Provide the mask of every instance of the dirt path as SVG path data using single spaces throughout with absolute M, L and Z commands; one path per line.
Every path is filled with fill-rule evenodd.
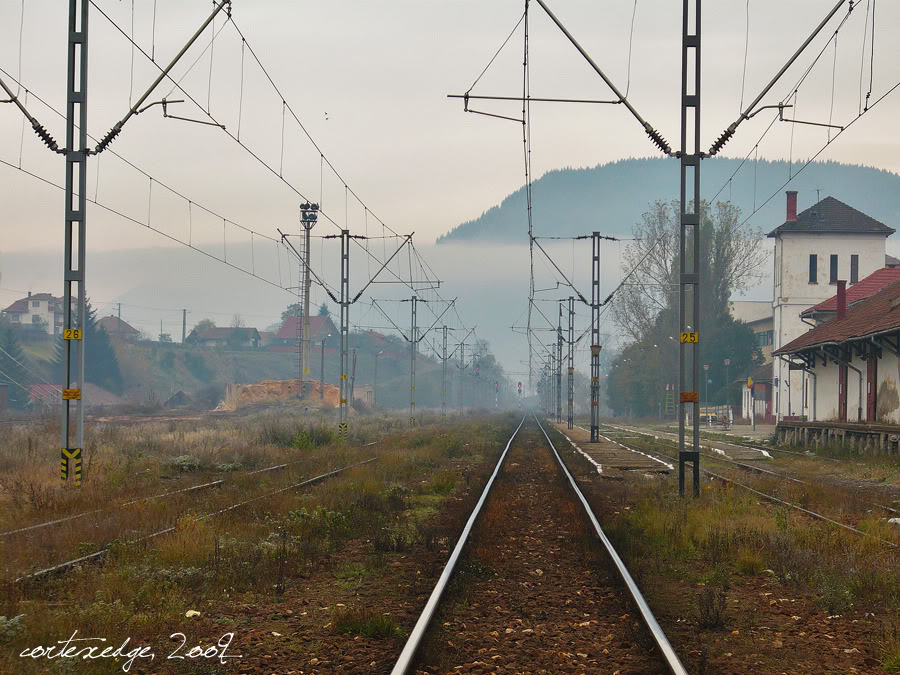
M 606 579 L 605 560 L 586 527 L 580 505 L 562 483 L 554 459 L 533 421 L 520 431 L 472 539 L 471 554 L 463 566 L 455 589 L 446 600 L 418 664 L 419 673 L 455 672 L 492 673 L 665 673 L 656 655 L 637 644 L 646 640 L 617 589 Z

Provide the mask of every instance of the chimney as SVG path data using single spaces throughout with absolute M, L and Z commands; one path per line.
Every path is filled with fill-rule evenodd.
M 841 320 L 845 318 L 847 309 L 846 286 L 846 280 L 837 280 L 837 319 Z
M 786 222 L 797 222 L 797 191 L 786 191 Z
M 32 294 L 32 292 L 30 291 L 28 291 L 27 296 L 30 298 Z

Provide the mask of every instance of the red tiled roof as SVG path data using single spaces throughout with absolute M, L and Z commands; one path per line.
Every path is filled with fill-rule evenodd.
M 847 299 L 848 307 L 872 295 L 892 282 L 900 280 L 900 268 L 890 268 L 886 267 L 877 270 L 857 283 L 847 288 Z M 837 312 L 837 297 L 836 295 L 802 312 L 800 316 L 807 316 L 819 312 Z
M 833 318 L 802 335 L 775 351 L 774 355 L 797 353 L 813 347 L 829 344 L 835 344 L 850 340 L 855 340 L 882 333 L 900 330 L 900 280 L 887 285 L 870 297 L 848 308 L 846 317 L 842 319 Z
M 121 334 L 126 335 L 137 334 L 140 332 L 126 322 L 119 319 L 118 317 L 110 315 L 102 318 L 97 323 L 104 328 L 108 335 L 112 336 Z
M 296 339 L 297 335 L 297 323 L 301 318 L 297 316 L 290 316 L 283 323 L 277 335 L 278 339 Z M 311 336 L 316 336 L 322 329 L 325 324 L 331 320 L 329 316 L 310 316 L 310 328 Z
M 48 301 L 57 305 L 57 311 L 61 311 L 62 298 L 57 298 L 49 293 L 37 293 L 25 298 L 18 299 L 3 311 L 8 312 L 28 312 L 30 308 L 29 302 L 30 300 L 39 301 L 43 300 Z
M 828 196 L 809 208 L 798 214 L 796 221 L 786 221 L 766 236 L 775 237 L 783 233 L 880 233 L 886 236 L 893 234 L 895 230 L 846 204 L 832 197 Z

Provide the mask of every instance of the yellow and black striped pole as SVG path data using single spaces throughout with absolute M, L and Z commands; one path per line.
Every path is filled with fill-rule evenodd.
M 82 476 L 82 448 L 77 448 L 71 449 L 61 448 L 60 471 L 60 478 L 64 483 L 68 480 L 70 469 L 74 478 L 75 487 L 81 486 Z

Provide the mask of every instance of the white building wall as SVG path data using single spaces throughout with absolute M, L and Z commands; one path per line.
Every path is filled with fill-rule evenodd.
M 878 359 L 876 409 L 877 421 L 900 424 L 900 360 L 887 350 L 882 350 L 882 358 Z M 839 365 L 832 362 L 823 367 L 820 360 L 814 370 L 816 377 L 816 408 L 815 421 L 839 421 Z M 866 421 L 867 365 L 865 360 L 854 358 L 849 363 L 860 370 L 862 374 L 862 397 L 860 405 L 860 375 L 855 371 L 848 367 L 847 388 L 847 422 Z M 862 419 L 857 415 L 861 404 Z
M 859 255 L 858 279 L 862 279 L 883 266 L 885 258 L 885 236 L 877 234 L 821 234 L 785 233 L 776 238 L 774 262 L 774 296 L 775 346 L 776 350 L 812 328 L 801 320 L 799 315 L 802 311 L 835 295 L 837 285 L 830 283 L 830 255 L 838 254 L 838 279 L 850 280 L 850 255 Z M 786 363 L 775 359 L 773 376 L 778 378 L 774 404 L 778 418 L 790 415 L 811 415 L 811 393 L 804 403 L 803 392 L 807 376 L 801 371 L 789 371 Z M 809 283 L 809 257 L 812 253 L 817 255 L 817 283 Z M 856 373 L 848 369 L 848 388 L 855 398 Z M 856 398 L 848 399 L 848 418 L 856 416 Z M 823 411 L 816 410 L 817 419 L 829 419 L 822 417 Z
M 900 424 L 900 359 L 885 349 L 883 353 L 883 357 L 879 360 L 877 377 L 878 387 L 876 406 L 879 421 L 896 424 Z

